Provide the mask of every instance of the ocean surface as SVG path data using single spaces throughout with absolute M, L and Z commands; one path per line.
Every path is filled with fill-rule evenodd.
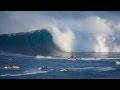
M 29 32 L 24 32 L 8 34 L 0 34 L 0 79 L 120 79 L 120 65 L 116 65 L 116 61 L 120 61 L 120 53 L 110 52 L 112 53 L 103 53 L 87 52 L 69 53 L 62 49 L 73 49 L 69 47 L 69 43 L 64 41 L 59 41 L 57 36 L 63 40 L 63 37 L 61 38 L 62 33 L 54 31 L 53 33 L 52 31 L 45 29 L 40 29 L 42 30 L 37 30 Z M 3 68 L 7 65 L 11 65 L 18 66 L 21 68 L 18 70 L 14 69 L 10 70 L 6 70 Z M 46 66 L 50 69 L 47 71 L 41 71 L 41 69 L 39 69 L 43 66 Z M 73 53 L 74 57 L 75 55 L 77 60 L 74 60 L 68 59 Z M 62 69 L 67 67 L 68 71 L 64 72 L 60 72 L 61 68 Z M 12 57 L 14 57 L 15 60 L 11 62 L 9 59 Z M 64 39 L 66 40 L 65 36 Z
M 120 79 L 120 65 L 116 65 L 116 61 L 120 61 L 120 53 L 73 53 L 77 58 L 78 59 L 74 61 L 63 57 L 44 56 L 30 56 L 14 55 L 15 60 L 13 64 L 16 65 L 20 66 L 20 69 L 18 70 L 6 70 L 3 68 L 5 65 L 9 65 L 11 63 L 9 60 L 10 56 L 6 55 L 0 55 L 0 79 Z M 47 71 L 41 71 L 39 67 L 46 66 L 51 70 Z M 69 69 L 68 70 L 67 72 L 60 72 L 59 70 L 65 67 Z

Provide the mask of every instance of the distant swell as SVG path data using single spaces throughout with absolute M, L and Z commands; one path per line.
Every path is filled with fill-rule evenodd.
M 48 30 L 44 29 L 40 30 L 37 30 L 33 32 L 22 33 L 10 34 L 1 34 L 0 37 L 0 50 L 2 50 L 6 52 L 21 54 L 26 55 L 33 55 L 31 56 L 40 55 L 58 55 L 58 56 L 65 52 L 63 51 L 54 43 L 52 35 L 49 31 L 48 33 Z

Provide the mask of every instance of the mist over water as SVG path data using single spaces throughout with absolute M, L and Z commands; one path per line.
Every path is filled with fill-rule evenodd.
M 31 31 L 45 29 L 52 35 L 54 44 L 58 46 L 62 51 L 71 52 L 120 52 L 120 36 L 119 38 L 120 32 L 120 22 L 116 19 L 120 19 L 119 15 L 115 14 L 116 13 L 104 12 L 59 12 L 37 12 L 31 11 L 27 12 L 19 11 L 8 11 L 10 12 L 5 11 L 1 11 L 0 14 L 1 19 L 0 24 L 0 33 L 3 34 L 7 33 L 6 34 L 22 32 L 29 32 Z

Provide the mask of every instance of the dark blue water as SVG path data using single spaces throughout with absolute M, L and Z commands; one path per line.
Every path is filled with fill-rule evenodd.
M 25 32 L 10 34 L 0 34 L 0 50 L 11 53 L 13 53 L 20 54 L 18 53 L 25 55 L 29 55 L 34 56 L 39 54 L 42 55 L 50 55 L 54 56 L 53 55 L 57 56 L 60 55 L 58 56 L 62 55 L 62 56 L 66 53 L 60 49 L 54 42 L 53 37 L 50 32 L 45 29 L 40 29 L 42 30 L 36 30 L 33 32 Z
M 109 54 L 109 55 L 98 53 L 75 53 L 76 57 L 77 55 L 78 60 L 74 61 L 66 60 L 68 59 L 56 58 L 57 59 L 50 57 L 52 58 L 37 59 L 34 57 L 15 57 L 15 60 L 14 65 L 18 65 L 22 68 L 19 70 L 7 70 L 3 69 L 4 66 L 8 64 L 10 64 L 9 58 L 5 56 L 0 56 L 0 79 L 120 79 L 120 66 L 115 64 L 117 60 L 118 62 L 120 54 L 116 53 Z M 49 67 L 50 71 L 46 72 L 39 70 L 40 67 L 45 65 Z M 66 72 L 60 72 L 59 69 L 66 67 L 70 70 Z

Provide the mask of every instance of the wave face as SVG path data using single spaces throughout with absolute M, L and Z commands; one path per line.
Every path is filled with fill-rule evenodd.
M 33 32 L 26 32 L 11 34 L 1 34 L 0 37 L 0 50 L 2 50 L 6 52 L 15 53 L 17 53 L 27 55 L 61 55 L 61 54 L 66 52 L 63 51 L 54 43 L 52 35 L 49 31 L 45 29 L 40 29 L 42 30 L 37 30 Z

